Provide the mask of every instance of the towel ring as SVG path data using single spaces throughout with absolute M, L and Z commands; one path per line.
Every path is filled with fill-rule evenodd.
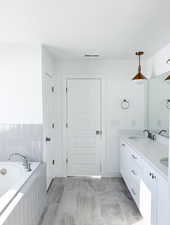
M 123 99 L 123 101 L 121 103 L 121 108 L 124 110 L 130 109 L 129 108 L 130 105 L 128 100 L 127 99 Z

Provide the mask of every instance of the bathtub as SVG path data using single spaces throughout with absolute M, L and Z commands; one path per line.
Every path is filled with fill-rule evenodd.
M 5 162 L 0 162 L 0 170 L 2 169 L 6 169 L 6 174 L 4 174 L 4 175 L 0 173 L 0 216 L 2 215 L 5 210 L 10 204 L 20 191 L 24 185 L 24 184 L 28 182 L 30 178 L 40 165 L 41 164 L 36 162 L 32 163 L 31 162 L 31 167 L 32 171 L 28 172 L 26 170 L 22 164 L 21 162 L 12 162 L 9 161 Z

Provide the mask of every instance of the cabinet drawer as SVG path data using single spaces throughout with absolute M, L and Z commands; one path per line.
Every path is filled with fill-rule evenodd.
M 129 169 L 130 183 L 130 190 L 131 194 L 133 197 L 138 207 L 139 207 L 140 201 L 140 188 L 141 174 L 141 170 L 139 166 L 137 165 L 139 164 L 133 163 L 135 164 L 131 164 Z
M 139 167 L 141 167 L 140 164 L 140 159 L 141 159 L 139 155 L 132 149 L 128 146 L 127 145 L 127 150 L 129 154 L 130 160 L 134 162 L 132 163 L 138 164 Z
M 134 164 L 135 165 L 131 165 L 130 170 L 129 172 L 132 179 L 132 181 L 137 182 L 139 182 L 141 177 L 141 174 L 142 172 L 140 168 Z
M 142 166 L 141 159 L 132 149 L 128 149 L 127 155 L 128 153 L 129 168 L 129 172 L 131 176 L 136 177 L 140 177 L 141 175 L 141 170 Z
M 136 178 L 135 179 L 131 176 L 132 177 L 128 180 L 130 181 L 128 184 L 128 188 L 137 206 L 139 207 L 140 201 L 140 179 Z

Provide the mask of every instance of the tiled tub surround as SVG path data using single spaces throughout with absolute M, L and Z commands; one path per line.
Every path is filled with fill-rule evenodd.
M 44 211 L 46 207 L 46 168 L 44 164 L 41 164 L 35 171 L 20 190 L 16 196 L 0 216 L 0 225 L 36 225 L 39 223 L 41 216 Z
M 43 125 L 41 124 L 0 124 L 0 161 L 7 161 L 10 154 L 16 152 L 21 153 L 25 155 L 29 158 L 30 161 L 40 161 L 42 160 L 43 138 Z

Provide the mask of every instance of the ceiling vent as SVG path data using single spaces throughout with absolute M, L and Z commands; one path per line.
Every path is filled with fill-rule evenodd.
M 100 56 L 99 54 L 85 54 L 84 57 L 91 58 L 96 58 Z

